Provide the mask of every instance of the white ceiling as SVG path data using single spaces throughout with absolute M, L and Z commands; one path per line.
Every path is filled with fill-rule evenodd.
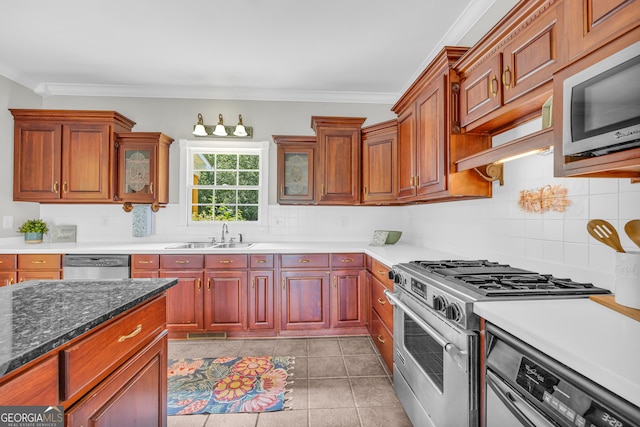
M 468 29 L 474 26 L 487 30 L 496 22 L 491 13 L 498 10 L 498 16 L 514 4 L 515 0 L 149 0 L 119 0 L 99 1 L 77 0 L 3 0 L 0 9 L 0 74 L 44 95 L 138 96 L 195 98 L 393 103 L 444 45 L 457 45 L 469 38 Z

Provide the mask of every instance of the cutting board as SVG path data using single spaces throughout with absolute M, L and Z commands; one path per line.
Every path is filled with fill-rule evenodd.
M 640 321 L 640 309 L 636 309 L 624 306 L 617 303 L 616 304 L 614 295 L 591 295 L 590 299 L 616 311 L 624 315 L 632 318 L 637 321 Z

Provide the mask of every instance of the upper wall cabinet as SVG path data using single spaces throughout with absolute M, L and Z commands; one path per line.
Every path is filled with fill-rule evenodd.
M 480 135 L 465 135 L 461 133 L 459 119 L 459 84 L 457 75 L 451 68 L 467 48 L 445 47 L 400 99 L 392 109 L 398 116 L 397 150 L 398 154 L 398 201 L 403 202 L 422 202 L 444 200 L 463 197 L 491 197 L 491 185 L 473 171 L 455 172 L 455 161 L 489 147 L 488 137 Z
M 78 111 L 10 109 L 15 121 L 14 128 L 14 200 L 18 201 L 78 203 L 96 202 L 101 203 L 113 202 L 115 198 L 116 174 L 115 132 L 128 132 L 136 123 L 114 111 Z
M 116 134 L 118 157 L 118 200 L 127 203 L 144 203 L 151 204 L 155 207 L 169 202 L 169 149 L 173 139 L 161 133 L 145 132 L 124 132 Z
M 558 26 L 559 16 L 562 12 L 560 0 L 521 1 L 477 44 L 465 54 L 455 66 L 461 80 L 461 125 L 468 132 L 491 132 L 529 119 L 534 115 L 539 115 L 541 107 L 551 94 L 553 73 L 561 66 L 566 55 L 560 48 Z
M 362 204 L 388 204 L 397 202 L 397 120 L 394 119 L 363 128 L 361 133 L 362 145 Z
M 315 204 L 315 189 L 314 182 L 316 137 L 312 136 L 297 136 L 275 135 L 273 137 L 274 141 L 277 145 L 277 182 L 278 194 L 277 199 L 279 204 Z
M 635 0 L 598 0 L 596 1 L 564 1 L 566 30 L 562 35 L 567 37 L 569 46 L 569 59 L 572 60 L 589 52 L 604 46 L 611 41 L 621 36 L 640 24 L 640 1 Z
M 356 205 L 360 203 L 361 173 L 361 126 L 367 118 L 341 117 L 313 116 L 311 120 L 311 126 L 316 133 L 316 145 L 317 165 L 315 169 L 316 191 L 317 204 Z

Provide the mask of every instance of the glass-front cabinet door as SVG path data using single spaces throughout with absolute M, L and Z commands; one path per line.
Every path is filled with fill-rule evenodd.
M 153 202 L 154 198 L 154 193 L 155 159 L 156 155 L 154 146 L 147 144 L 131 144 L 121 147 L 120 156 L 120 197 L 125 200 L 133 202 Z
M 146 203 L 158 205 L 168 203 L 168 171 L 169 147 L 173 139 L 161 133 L 133 132 L 118 133 L 116 137 L 118 154 L 118 199 L 126 203 Z
M 274 140 L 278 146 L 278 203 L 283 204 L 315 204 L 315 200 L 314 183 L 315 137 L 301 136 L 274 136 Z

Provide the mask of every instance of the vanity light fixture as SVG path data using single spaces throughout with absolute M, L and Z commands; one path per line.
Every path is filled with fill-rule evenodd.
M 227 136 L 228 134 L 224 126 L 223 122 L 223 118 L 222 114 L 219 114 L 219 121 L 215 128 L 213 132 L 213 135 L 220 136 Z
M 219 120 L 216 126 L 204 124 L 202 114 L 198 113 L 198 123 L 194 126 L 193 135 L 202 137 L 211 136 L 231 138 L 239 137 L 240 138 L 253 138 L 253 130 L 251 126 L 245 126 L 243 123 L 243 119 L 241 114 L 239 114 L 239 123 L 235 126 L 225 126 L 223 122 L 223 118 L 222 114 L 219 114 Z
M 207 133 L 203 122 L 203 118 L 202 114 L 198 113 L 198 122 L 193 131 L 193 134 L 197 136 L 207 136 Z
M 239 122 L 236 127 L 233 133 L 233 135 L 241 137 L 247 136 L 247 133 L 245 128 L 243 124 L 242 116 L 243 115 L 239 114 Z

